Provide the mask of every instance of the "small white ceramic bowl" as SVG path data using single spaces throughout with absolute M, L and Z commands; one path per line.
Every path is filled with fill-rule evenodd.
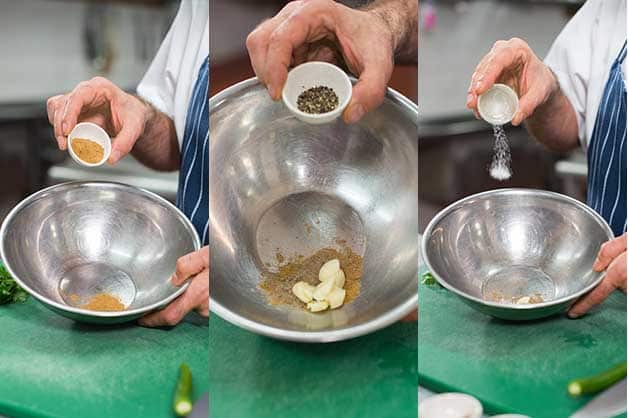
M 352 85 L 351 81 L 346 73 L 338 67 L 332 64 L 324 62 L 307 62 L 296 67 L 290 71 L 283 89 L 282 96 L 283 102 L 294 115 L 299 119 L 307 123 L 314 124 L 322 124 L 331 122 L 340 116 L 349 103 L 352 95 Z M 325 86 L 333 89 L 339 100 L 338 106 L 333 111 L 320 114 L 312 114 L 300 111 L 297 106 L 297 100 L 299 95 L 303 92 L 309 89 L 318 86 Z
M 478 98 L 478 111 L 481 117 L 487 122 L 493 125 L 504 125 L 510 122 L 516 113 L 518 108 L 518 97 L 515 91 L 505 84 L 494 84 L 492 87 Z
M 104 164 L 108 159 L 111 153 L 111 139 L 105 130 L 96 124 L 89 122 L 83 122 L 78 124 L 73 128 L 68 137 L 68 150 L 71 156 L 78 164 L 89 167 L 95 167 Z M 103 158 L 97 163 L 89 163 L 81 159 L 76 155 L 71 146 L 72 142 L 75 138 L 87 139 L 95 142 L 102 146 L 104 150 Z
M 483 411 L 481 403 L 475 398 L 469 395 L 461 393 L 444 393 L 429 397 L 420 403 L 419 408 L 419 418 L 481 418 Z

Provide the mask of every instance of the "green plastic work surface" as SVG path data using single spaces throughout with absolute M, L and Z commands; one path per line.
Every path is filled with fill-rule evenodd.
M 566 392 L 567 383 L 573 379 L 598 373 L 626 360 L 626 297 L 617 291 L 592 313 L 580 319 L 572 320 L 560 315 L 543 320 L 527 322 L 510 322 L 492 318 L 476 311 L 454 294 L 436 284 L 430 285 L 420 284 L 419 289 L 419 384 L 437 392 L 464 392 L 479 398 L 488 414 L 509 413 L 526 414 L 534 418 L 549 418 L 568 417 L 592 398 L 572 399 Z
M 180 363 L 186 362 L 192 370 L 195 399 L 208 391 L 208 359 L 208 323 L 196 324 L 184 322 L 169 330 L 143 328 L 136 325 L 101 326 L 82 324 L 65 318 L 49 310 L 31 297 L 25 304 L 0 305 L 0 414 L 18 418 L 29 417 L 65 418 L 70 417 L 93 418 L 129 417 L 172 418 L 172 397 L 178 376 Z
M 211 418 L 275 418 L 279 417 L 304 418 L 335 418 L 339 417 L 382 418 L 417 418 L 417 326 L 415 322 L 397 323 L 375 333 L 347 341 L 322 344 L 309 344 L 281 341 L 263 337 L 241 329 L 213 315 L 210 319 L 210 412 Z

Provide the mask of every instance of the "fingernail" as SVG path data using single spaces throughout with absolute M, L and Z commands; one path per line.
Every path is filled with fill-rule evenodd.
M 592 267 L 594 271 L 599 271 L 601 263 L 601 260 L 598 258 L 596 258 L 594 262 L 593 267 Z
M 473 99 L 473 95 L 472 94 L 468 94 L 467 97 L 466 101 L 466 105 L 469 106 Z
M 279 100 L 281 97 L 281 92 L 278 90 L 280 89 L 273 88 L 270 92 L 271 98 L 275 101 Z
M 170 279 L 170 281 L 173 285 L 178 286 L 178 285 L 177 281 L 178 282 L 176 274 L 174 274 L 170 277 L 169 281 Z
M 349 123 L 355 123 L 359 121 L 365 114 L 365 110 L 363 106 L 360 104 L 356 104 L 351 107 L 348 114 L 347 121 Z
M 61 150 L 65 150 L 66 148 L 65 138 L 61 136 L 59 136 L 55 139 L 57 139 L 58 145 Z
M 568 312 L 568 317 L 572 319 L 577 319 L 580 315 L 576 313 Z
M 112 150 L 111 153 L 109 160 L 110 164 L 114 164 L 122 157 L 122 153 L 120 151 L 116 150 Z
M 517 126 L 519 125 L 521 121 L 518 119 L 520 119 L 520 115 L 518 113 L 516 114 L 515 114 L 511 121 L 511 123 L 513 126 Z

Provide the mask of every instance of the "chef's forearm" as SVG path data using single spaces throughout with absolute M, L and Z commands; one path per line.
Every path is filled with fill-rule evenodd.
M 364 9 L 376 14 L 381 17 L 389 28 L 393 37 L 395 46 L 395 58 L 398 63 L 416 63 L 418 59 L 417 55 L 418 41 L 418 0 L 376 0 L 365 7 Z
M 534 113 L 526 121 L 526 126 L 530 134 L 543 144 L 553 151 L 560 152 L 565 152 L 570 151 L 578 147 L 579 143 L 578 134 L 578 127 L 575 112 L 568 98 L 565 96 L 556 82 L 556 87 L 545 103 L 535 109 Z
M 179 168 L 180 162 L 180 152 L 174 122 L 171 118 L 158 110 L 148 103 L 144 102 L 146 106 L 146 121 L 144 130 L 142 134 L 135 144 L 132 150 L 132 155 L 143 164 L 153 169 L 163 171 L 173 171 Z

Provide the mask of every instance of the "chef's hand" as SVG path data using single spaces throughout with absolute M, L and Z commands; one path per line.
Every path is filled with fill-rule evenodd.
M 246 43 L 253 68 L 259 80 L 265 85 L 274 100 L 279 100 L 287 77 L 289 67 L 308 61 L 326 61 L 340 65 L 345 64 L 351 72 L 359 76 L 359 82 L 354 86 L 351 101 L 344 112 L 343 117 L 347 123 L 356 123 L 369 111 L 380 105 L 383 101 L 388 83 L 394 67 L 395 37 L 386 21 L 377 13 L 353 9 L 331 0 L 310 0 L 308 1 L 294 1 L 288 4 L 274 17 L 264 22 L 248 36 Z
M 555 92 L 559 91 L 558 83 L 553 73 L 534 53 L 525 41 L 518 38 L 513 38 L 507 41 L 500 40 L 495 43 L 489 53 L 483 57 L 473 73 L 468 91 L 466 106 L 473 111 L 479 117 L 477 106 L 479 96 L 485 92 L 496 83 L 503 83 L 513 88 L 519 97 L 519 108 L 512 121 L 512 125 L 517 126 L 533 114 L 536 108 L 544 104 Z
M 627 258 L 626 254 L 627 244 L 627 234 L 604 243 L 601 247 L 593 266 L 593 270 L 599 272 L 606 270 L 606 275 L 600 284 L 590 292 L 578 300 L 570 309 L 568 313 L 569 317 L 574 318 L 582 316 L 592 308 L 605 300 L 614 290 L 619 289 L 625 293 L 627 289 Z
M 414 322 L 418 321 L 418 307 L 417 309 L 400 320 L 403 322 Z
M 67 147 L 67 136 L 78 122 L 88 121 L 103 127 L 112 138 L 112 149 L 109 163 L 114 164 L 131 151 L 135 143 L 142 134 L 150 111 L 150 107 L 136 97 L 123 91 L 109 80 L 101 77 L 96 77 L 88 81 L 81 82 L 69 93 L 55 96 L 48 99 L 47 104 L 48 119 L 54 128 L 54 134 L 60 149 L 64 151 Z
M 209 317 L 209 247 L 206 246 L 197 251 L 186 255 L 178 259 L 176 265 L 176 271 L 170 280 L 176 286 L 182 286 L 186 281 L 190 281 L 190 284 L 186 291 L 162 310 L 147 315 L 139 320 L 140 325 L 149 327 L 172 326 L 177 324 L 190 312 L 194 310 L 202 316 Z

